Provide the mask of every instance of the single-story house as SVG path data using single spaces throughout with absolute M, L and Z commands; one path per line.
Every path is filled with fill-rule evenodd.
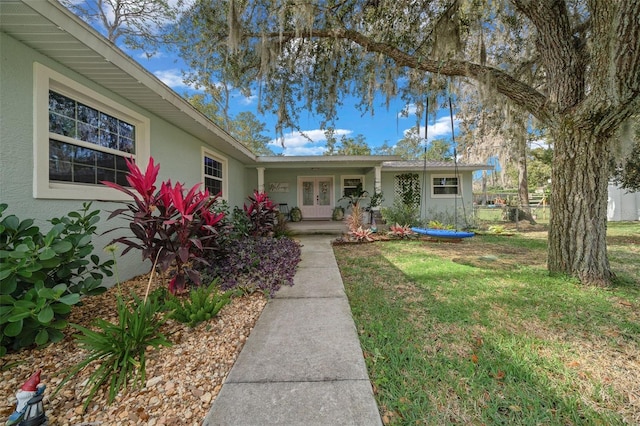
M 161 165 L 159 179 L 182 182 L 189 187 L 198 183 L 221 196 L 231 206 L 241 206 L 255 189 L 265 190 L 275 202 L 300 207 L 305 220 L 331 218 L 332 211 L 344 194 L 353 192 L 360 185 L 370 193 L 383 190 L 386 205 L 390 205 L 398 192 L 411 188 L 425 194 L 425 211 L 451 212 L 463 203 L 470 212 L 472 200 L 472 171 L 492 168 L 485 165 L 459 165 L 456 171 L 452 163 L 399 162 L 397 157 L 369 156 L 257 157 L 231 136 L 212 122 L 138 63 L 55 0 L 1 0 L 0 5 L 0 203 L 8 204 L 7 214 L 16 214 L 20 219 L 33 218 L 42 229 L 48 226 L 47 220 L 79 209 L 86 200 L 103 213 L 97 234 L 124 223 L 105 219 L 125 198 L 123 194 L 100 184 L 101 179 L 125 183 L 125 158 L 133 157 L 141 167 L 146 167 L 150 155 Z M 118 260 L 119 278 L 124 279 L 149 270 L 134 254 Z M 98 252 L 114 235 L 110 234 L 93 239 Z

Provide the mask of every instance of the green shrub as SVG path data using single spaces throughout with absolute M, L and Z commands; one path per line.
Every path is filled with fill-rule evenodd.
M 428 222 L 427 228 L 431 229 L 446 230 L 451 230 L 455 229 L 454 225 L 449 224 L 445 224 L 437 220 L 432 220 Z
M 214 280 L 208 287 L 203 286 L 190 290 L 188 298 L 170 295 L 165 305 L 171 313 L 168 315 L 172 318 L 193 327 L 202 322 L 210 319 L 216 316 L 222 308 L 230 302 L 232 296 L 235 292 L 231 290 L 223 293 L 218 291 L 217 280 Z
M 97 255 L 93 255 L 92 235 L 100 218 L 98 210 L 90 211 L 91 203 L 84 203 L 82 210 L 70 212 L 67 216 L 50 220 L 52 228 L 44 235 L 31 219 L 21 220 L 13 214 L 2 218 L 2 214 L 7 208 L 7 204 L 0 204 L 0 277 L 2 284 L 0 291 L 0 356 L 4 355 L 8 348 L 15 350 L 35 344 L 41 345 L 63 339 L 62 331 L 67 325 L 67 318 L 72 306 L 80 302 L 80 295 L 92 295 L 101 293 L 107 289 L 101 286 L 103 275 L 112 276 L 113 259 L 102 263 Z
M 381 213 L 387 224 L 396 224 L 404 226 L 417 226 L 419 223 L 419 210 L 417 206 L 412 204 L 405 204 L 401 198 L 396 198 L 391 206 L 381 208 Z
M 119 392 L 126 387 L 129 381 L 133 382 L 135 388 L 146 382 L 146 352 L 148 347 L 156 348 L 172 345 L 159 330 L 164 321 L 157 320 L 156 315 L 160 309 L 159 301 L 155 298 L 149 298 L 143 301 L 132 293 L 133 300 L 130 308 L 120 295 L 117 299 L 118 323 L 116 324 L 97 318 L 94 323 L 98 330 L 94 331 L 76 324 L 70 325 L 82 333 L 75 336 L 79 347 L 88 351 L 89 355 L 82 361 L 67 371 L 67 375 L 56 389 L 54 395 L 59 391 L 66 382 L 79 372 L 94 362 L 98 362 L 100 366 L 90 375 L 87 385 L 90 389 L 83 406 L 85 410 L 95 394 L 103 384 L 108 383 L 109 389 L 107 402 L 111 403 Z

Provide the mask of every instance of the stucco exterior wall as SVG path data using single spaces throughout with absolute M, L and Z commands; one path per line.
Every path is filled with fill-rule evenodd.
M 202 141 L 126 100 L 31 49 L 4 33 L 0 33 L 0 202 L 9 204 L 6 214 L 16 214 L 20 219 L 33 218 L 41 229 L 46 230 L 49 226 L 48 219 L 64 215 L 81 207 L 83 202 L 91 200 L 91 187 L 87 187 L 85 200 L 35 199 L 33 195 L 34 105 L 34 62 L 40 63 L 98 93 L 150 119 L 151 156 L 161 165 L 159 180 L 170 179 L 174 182 L 179 181 L 189 186 L 202 182 L 202 147 L 215 153 L 220 140 Z M 245 172 L 244 166 L 235 159 L 222 155 L 228 162 L 228 200 L 231 205 L 241 205 L 246 194 L 242 190 L 251 185 L 246 181 L 250 175 Z M 118 271 L 122 281 L 148 271 L 151 266 L 142 264 L 140 253 L 133 251 L 125 257 L 118 257 Z M 101 219 L 96 233 L 101 234 L 110 228 L 122 226 L 126 227 L 127 223 L 114 219 L 107 221 L 108 212 L 122 206 L 114 202 L 93 201 L 92 208 L 101 210 Z M 97 254 L 106 259 L 103 248 L 117 234 L 95 235 L 93 242 Z
M 382 189 L 384 196 L 384 201 L 381 207 L 388 207 L 392 205 L 394 201 L 395 187 L 394 189 L 396 175 L 407 173 L 416 173 L 419 177 L 420 185 L 422 189 L 422 196 L 425 196 L 425 188 L 422 187 L 426 181 L 426 200 L 421 206 L 420 214 L 423 219 L 431 220 L 436 219 L 441 221 L 449 217 L 453 220 L 455 216 L 455 209 L 458 208 L 458 221 L 464 224 L 463 210 L 466 210 L 467 217 L 473 213 L 472 204 L 473 204 L 472 187 L 472 173 L 467 171 L 459 172 L 462 182 L 462 197 L 458 197 L 457 200 L 453 197 L 436 197 L 432 196 L 431 180 L 434 175 L 449 175 L 453 176 L 453 172 L 445 172 L 437 171 L 433 172 L 427 171 L 425 180 L 423 180 L 423 171 L 417 171 L 409 172 L 403 171 L 382 171 Z

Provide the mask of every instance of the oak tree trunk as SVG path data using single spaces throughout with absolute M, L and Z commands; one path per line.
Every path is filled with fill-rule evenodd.
M 603 159 L 609 158 L 610 138 L 601 136 L 597 139 L 591 126 L 580 126 L 568 116 L 554 129 L 555 154 L 552 169 L 551 214 L 549 241 L 548 269 L 552 273 L 560 273 L 577 277 L 582 283 L 601 286 L 609 285 L 612 278 L 606 247 L 608 170 Z

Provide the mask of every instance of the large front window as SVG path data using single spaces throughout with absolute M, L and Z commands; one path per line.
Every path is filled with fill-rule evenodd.
M 135 125 L 110 115 L 62 94 L 49 90 L 49 182 L 68 182 L 99 185 L 101 181 L 117 182 L 122 185 L 127 185 L 126 176 L 127 170 L 125 157 L 135 157 Z
M 102 180 L 127 185 L 126 177 L 127 169 L 125 159 L 132 158 L 143 170 L 150 155 L 149 142 L 150 122 L 148 118 L 81 84 L 38 63 L 34 65 L 35 92 L 34 113 L 34 198 L 125 200 L 130 198 L 125 194 L 102 185 Z

